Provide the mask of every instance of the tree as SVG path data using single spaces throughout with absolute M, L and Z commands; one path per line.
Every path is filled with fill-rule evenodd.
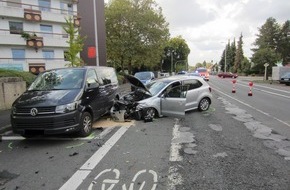
M 79 34 L 79 28 L 76 28 L 74 25 L 73 18 L 71 17 L 64 19 L 66 20 L 66 24 L 67 25 L 63 26 L 64 31 L 68 34 L 68 38 L 69 38 L 67 42 L 69 45 L 68 51 L 65 52 L 65 56 L 66 60 L 70 61 L 70 65 L 69 63 L 68 66 L 75 67 L 81 66 L 83 65 L 83 61 L 82 60 L 79 56 L 79 54 L 83 49 L 83 48 L 85 37 L 81 37 Z
M 180 67 L 185 69 L 189 68 L 188 67 L 187 59 L 190 52 L 190 50 L 185 40 L 185 39 L 182 38 L 182 36 L 178 36 L 173 38 L 172 38 L 168 41 L 167 45 L 164 49 L 164 62 L 162 67 L 162 71 L 163 70 L 171 71 L 171 66 L 173 67 L 173 71 L 178 71 L 176 67 L 175 67 L 179 62 L 179 64 L 183 63 L 184 67 Z M 172 61 L 171 58 L 171 52 L 172 54 Z
M 260 28 L 259 29 L 259 34 L 258 34 L 254 44 L 257 48 L 253 49 L 252 49 L 254 53 L 251 59 L 254 64 L 254 69 L 260 74 L 264 73 L 264 64 L 267 63 L 269 64 L 268 70 L 267 72 L 271 73 L 272 69 L 271 69 L 275 64 L 277 61 L 281 60 L 281 55 L 277 52 L 278 48 L 279 36 L 280 31 L 279 26 L 274 18 L 270 17 L 266 21 L 264 25 Z
M 283 25 L 279 33 L 278 47 L 277 50 L 281 55 L 282 59 L 282 64 L 285 65 L 290 62 L 290 20 L 287 20 Z
M 128 69 L 129 73 L 132 73 L 132 68 L 135 67 L 140 68 L 143 66 L 150 68 L 158 67 L 163 51 L 165 44 L 169 37 L 169 33 L 168 24 L 162 14 L 162 10 L 157 5 L 154 0 L 112 0 L 105 8 L 105 14 L 107 38 L 106 40 L 107 46 L 107 57 L 115 63 L 123 70 Z
M 236 50 L 234 62 L 234 66 L 233 71 L 235 74 L 236 72 L 241 73 L 243 72 L 242 63 L 242 61 L 244 61 L 243 49 L 242 44 L 243 46 L 243 41 L 242 39 L 243 37 L 241 33 L 238 43 L 238 46 Z

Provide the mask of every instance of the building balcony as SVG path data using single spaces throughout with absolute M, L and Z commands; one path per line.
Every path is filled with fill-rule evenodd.
M 15 18 L 24 19 L 32 21 L 38 21 L 36 22 L 42 21 L 46 21 L 54 23 L 66 23 L 65 18 L 65 17 L 70 16 L 78 17 L 77 16 L 77 12 L 63 9 L 52 8 L 48 8 L 44 11 L 43 12 L 43 7 L 38 6 L 29 4 L 19 3 L 14 3 L 18 5 L 16 6 L 9 6 L 0 0 L 0 16 L 3 18 Z
M 51 48 L 55 47 L 60 48 L 67 48 L 70 46 L 69 45 L 66 41 L 68 40 L 68 36 L 67 34 L 49 33 L 33 32 L 31 31 L 19 32 L 19 34 L 10 34 L 10 30 L 0 29 L 0 46 L 22 46 L 37 47 L 42 48 L 40 47 Z M 34 36 L 35 33 L 38 36 Z M 26 34 L 26 36 L 24 35 L 22 34 Z

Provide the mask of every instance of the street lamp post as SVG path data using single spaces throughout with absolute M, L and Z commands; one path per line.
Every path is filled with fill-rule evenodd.
M 176 72 L 176 66 L 178 62 L 183 62 L 187 63 L 185 61 L 187 60 L 179 60 L 177 61 L 176 61 L 174 65 L 174 66 Z M 185 69 L 187 72 L 187 64 L 185 64 Z
M 227 54 L 227 46 L 226 44 L 225 53 L 225 61 L 224 72 L 226 72 L 226 66 L 227 62 L 226 64 Z

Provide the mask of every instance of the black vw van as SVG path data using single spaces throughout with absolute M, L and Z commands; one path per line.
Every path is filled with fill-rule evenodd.
M 13 103 L 11 111 L 11 124 L 14 133 L 18 133 L 25 137 L 32 137 L 36 135 L 56 134 L 77 132 L 79 136 L 88 136 L 92 131 L 93 122 L 108 112 L 113 105 L 115 99 L 118 99 L 118 80 L 114 68 L 108 67 L 80 67 L 78 68 L 64 68 L 49 70 L 42 72 L 38 76 L 28 89 Z

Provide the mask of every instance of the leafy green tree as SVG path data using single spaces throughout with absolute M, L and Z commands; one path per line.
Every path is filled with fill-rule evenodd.
M 220 61 L 219 64 L 221 68 L 221 71 L 229 71 L 229 66 L 230 66 L 229 62 L 231 59 L 231 49 L 230 40 L 226 46 L 225 50 L 224 50 Z M 225 68 L 225 64 L 226 62 L 226 66 Z
M 241 71 L 239 72 L 239 69 L 238 72 L 241 73 L 245 73 L 243 74 L 249 75 L 251 71 L 251 64 L 248 58 L 247 57 L 243 57 L 243 59 L 241 63 L 240 68 Z
M 263 24 L 261 28 L 259 28 L 259 33 L 254 44 L 257 48 L 252 49 L 254 53 L 251 59 L 254 64 L 254 68 L 253 69 L 260 74 L 264 73 L 264 64 L 267 63 L 269 64 L 268 71 L 266 72 L 271 73 L 272 69 L 272 65 L 273 67 L 277 61 L 281 60 L 281 55 L 278 53 L 277 48 L 279 40 L 279 37 L 280 29 L 278 24 L 274 18 L 270 17 L 266 21 L 264 25 Z
M 85 37 L 81 37 L 79 34 L 79 28 L 78 28 L 74 26 L 74 22 L 72 17 L 68 17 L 70 18 L 66 18 L 66 24 L 67 25 L 63 26 L 64 31 L 68 34 L 68 38 L 69 38 L 67 42 L 69 44 L 69 48 L 68 49 L 65 53 L 65 56 L 66 60 L 70 61 L 70 64 L 66 65 L 68 66 L 75 67 L 82 66 L 83 64 L 83 60 L 79 57 L 79 53 L 83 50 L 83 48 Z
M 290 62 L 290 20 L 287 20 L 283 25 L 279 33 L 279 37 L 277 51 L 281 54 L 282 58 L 282 64 L 285 65 Z
M 243 41 L 242 39 L 243 37 L 241 33 L 238 43 L 238 47 L 237 47 L 234 61 L 234 65 L 233 72 L 236 73 L 236 72 L 241 73 L 243 72 L 242 65 L 242 61 L 244 61 L 243 49 L 242 44 L 243 46 Z
M 267 73 L 271 74 L 272 72 L 272 68 L 279 59 L 280 57 L 274 49 L 270 48 L 263 48 L 256 50 L 251 59 L 254 64 L 253 70 L 257 73 L 259 74 L 263 74 L 265 69 L 264 64 L 267 63 L 270 65 L 267 68 Z
M 154 0 L 112 0 L 105 6 L 105 15 L 107 38 L 106 37 L 107 49 L 107 58 L 112 61 L 123 70 L 128 69 L 129 73 L 132 73 L 132 68 L 135 67 L 140 68 L 144 66 L 151 68 L 159 67 L 165 44 L 169 37 L 169 33 L 168 24 L 162 14 L 162 10 L 157 5 Z
M 187 61 L 190 50 L 185 40 L 185 39 L 182 38 L 182 36 L 179 36 L 172 38 L 168 41 L 167 45 L 164 49 L 164 62 L 161 70 L 164 70 L 171 71 L 171 66 L 175 72 L 179 69 L 175 67 L 178 63 L 179 64 L 183 63 L 184 67 L 181 68 L 185 68 L 182 70 L 184 70 L 188 69 L 188 65 Z

